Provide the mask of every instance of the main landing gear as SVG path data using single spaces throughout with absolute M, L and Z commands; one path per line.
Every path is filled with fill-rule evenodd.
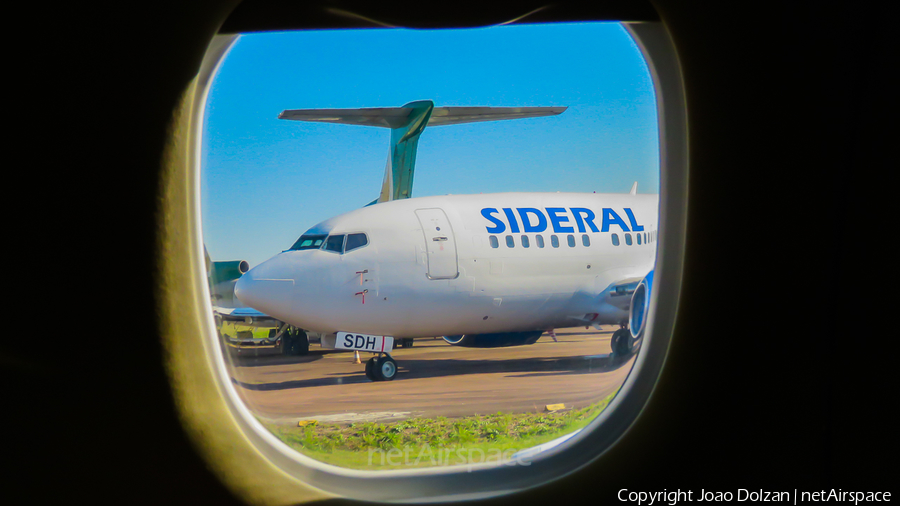
M 283 355 L 294 356 L 300 356 L 309 354 L 309 340 L 306 332 L 300 328 L 289 326 L 283 331 L 281 338 L 281 351 Z
M 366 363 L 365 369 L 366 377 L 373 381 L 392 381 L 396 376 L 398 367 L 396 362 L 389 354 L 385 353 L 369 359 Z
M 633 351 L 635 342 L 636 341 L 632 336 L 630 331 L 626 323 L 621 323 L 619 328 L 613 334 L 610 343 L 613 355 L 621 357 L 629 354 Z

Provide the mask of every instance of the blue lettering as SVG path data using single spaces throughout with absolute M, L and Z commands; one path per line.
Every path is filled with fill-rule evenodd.
M 375 349 L 376 339 L 374 336 L 371 336 L 366 339 L 366 346 L 364 346 L 368 349 Z
M 602 220 L 601 232 L 608 232 L 611 224 L 619 225 L 623 232 L 628 232 L 630 231 L 625 223 L 620 216 L 615 213 L 612 209 L 608 208 L 603 208 L 602 211 L 603 215 Z
M 540 210 L 533 208 L 517 208 L 518 213 L 521 218 L 523 226 L 523 231 L 527 233 L 531 232 L 534 233 L 546 231 L 547 225 L 547 221 L 544 215 Z M 527 215 L 530 214 L 537 216 L 538 221 L 536 225 L 532 225 Z
M 579 232 L 583 233 L 586 231 L 584 224 L 586 221 L 592 232 L 599 232 L 593 221 L 595 218 L 595 214 L 590 209 L 584 208 L 571 208 L 571 211 L 575 219 Z M 584 218 L 582 218 L 582 214 L 585 214 Z
M 501 208 L 507 219 L 510 233 L 520 233 L 519 218 L 522 224 L 522 231 L 526 233 L 539 233 L 548 230 L 548 217 L 554 233 L 570 233 L 575 231 L 574 227 L 568 226 L 572 217 L 579 233 L 585 233 L 589 228 L 591 232 L 608 232 L 611 225 L 618 225 L 623 232 L 640 232 L 645 230 L 643 226 L 638 223 L 631 208 L 623 208 L 626 214 L 631 226 L 611 208 L 602 208 L 602 221 L 599 231 L 595 221 L 597 217 L 591 209 L 585 208 L 570 208 L 571 218 L 567 213 L 567 208 L 545 208 L 546 214 L 540 209 L 532 208 Z M 500 211 L 496 208 L 482 208 L 481 215 L 494 225 L 486 227 L 486 231 L 491 234 L 499 234 L 507 231 L 507 223 L 497 216 Z
M 518 233 L 519 231 L 518 223 L 513 213 L 511 208 L 503 208 L 503 210 L 506 215 L 509 222 L 510 232 L 514 233 Z
M 344 347 L 349 348 L 353 347 L 353 342 L 350 336 L 350 334 L 346 334 L 344 340 Z
M 553 226 L 554 233 L 574 232 L 574 228 L 561 226 L 561 223 L 569 223 L 568 216 L 558 216 L 559 213 L 565 213 L 566 209 L 564 208 L 546 208 L 550 220 Z
M 355 335 L 355 348 L 363 348 L 364 342 L 365 344 L 365 339 L 363 336 L 359 335 Z
M 631 208 L 623 208 L 628 217 L 632 227 L 632 231 L 638 232 L 640 231 L 644 231 L 644 227 L 638 224 L 633 213 Z
M 498 210 L 495 208 L 485 208 L 481 210 L 482 216 L 492 222 L 496 226 L 492 227 L 486 227 L 487 232 L 493 234 L 497 234 L 502 233 L 506 230 L 506 226 L 502 221 L 490 215 L 494 213 L 498 213 Z

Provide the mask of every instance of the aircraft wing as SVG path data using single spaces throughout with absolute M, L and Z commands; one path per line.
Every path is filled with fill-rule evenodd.
M 222 307 L 214 306 L 213 310 L 217 313 L 223 316 L 229 316 L 237 318 L 254 317 L 264 317 L 269 315 L 267 315 L 255 309 L 247 307 L 236 307 L 238 308 L 230 307 Z

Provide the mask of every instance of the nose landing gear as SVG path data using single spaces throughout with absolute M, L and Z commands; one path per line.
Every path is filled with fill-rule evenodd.
M 366 363 L 365 369 L 366 377 L 373 381 L 392 381 L 396 376 L 398 367 L 396 362 L 389 354 L 385 353 L 369 359 Z

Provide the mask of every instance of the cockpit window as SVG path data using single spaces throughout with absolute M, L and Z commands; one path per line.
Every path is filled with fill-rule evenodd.
M 362 247 L 368 245 L 368 240 L 366 234 L 362 233 L 356 233 L 352 234 L 348 234 L 345 247 L 345 253 Z
M 327 236 L 325 235 L 303 235 L 298 239 L 290 249 L 292 250 L 319 249 Z
M 342 254 L 345 235 L 332 235 L 327 238 L 323 247 L 324 250 L 337 252 Z

